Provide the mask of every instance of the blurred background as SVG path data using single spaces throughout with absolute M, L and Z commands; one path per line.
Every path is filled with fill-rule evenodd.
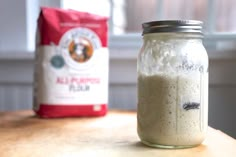
M 32 103 L 33 67 L 34 62 L 35 40 L 36 21 L 40 10 L 40 6 L 67 8 L 95 13 L 101 15 L 109 16 L 109 40 L 110 64 L 109 109 L 122 109 L 135 110 L 137 101 L 136 88 L 136 61 L 137 55 L 142 44 L 141 28 L 141 24 L 147 21 L 173 19 L 189 19 L 202 20 L 204 23 L 204 34 L 205 32 L 204 44 L 207 49 L 210 61 L 209 70 L 209 125 L 217 129 L 220 129 L 236 139 L 236 126 L 234 121 L 236 113 L 236 19 L 236 11 L 235 7 L 236 1 L 232 0 L 199 0 L 195 1 L 183 0 L 101 0 L 91 0 L 87 1 L 83 0 L 0 0 L 0 111 L 9 111 L 27 109 L 32 109 Z

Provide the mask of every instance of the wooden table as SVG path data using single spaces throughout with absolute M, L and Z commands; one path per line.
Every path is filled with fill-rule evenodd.
M 172 150 L 152 148 L 143 145 L 140 142 L 136 132 L 136 113 L 132 112 L 110 111 L 107 116 L 96 118 L 72 118 L 50 119 L 41 119 L 36 117 L 32 111 L 21 111 L 17 112 L 4 112 L 0 113 L 0 156 L 3 157 L 75 157 L 85 157 L 89 156 L 96 157 L 102 157 L 106 156 L 113 157 L 147 157 L 151 156 L 160 157 L 236 157 L 236 140 L 223 133 L 222 132 L 209 127 L 208 135 L 203 144 L 197 147 L 188 149 L 176 149 Z

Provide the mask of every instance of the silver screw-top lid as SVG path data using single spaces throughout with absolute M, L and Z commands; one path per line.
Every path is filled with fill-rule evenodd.
M 202 27 L 203 23 L 202 21 L 192 20 L 168 20 L 164 21 L 153 21 L 145 23 L 142 24 L 143 32 L 143 36 L 144 34 L 153 33 L 170 32 L 181 32 L 198 33 L 202 34 Z

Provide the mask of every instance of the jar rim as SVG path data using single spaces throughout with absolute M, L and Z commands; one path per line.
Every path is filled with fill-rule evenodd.
M 193 20 L 162 20 L 160 21 L 154 21 L 146 22 L 142 24 L 143 31 L 142 35 L 150 33 L 154 33 L 169 32 L 179 32 L 194 33 L 198 33 L 202 34 L 203 21 Z

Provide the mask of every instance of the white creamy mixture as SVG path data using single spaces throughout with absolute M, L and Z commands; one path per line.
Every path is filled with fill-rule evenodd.
M 208 115 L 207 117 L 208 109 L 208 74 L 203 75 L 198 72 L 194 72 L 193 75 L 178 74 L 156 74 L 151 76 L 139 75 L 138 82 L 138 133 L 142 141 L 152 144 L 179 146 L 199 145 L 204 139 L 207 127 Z

